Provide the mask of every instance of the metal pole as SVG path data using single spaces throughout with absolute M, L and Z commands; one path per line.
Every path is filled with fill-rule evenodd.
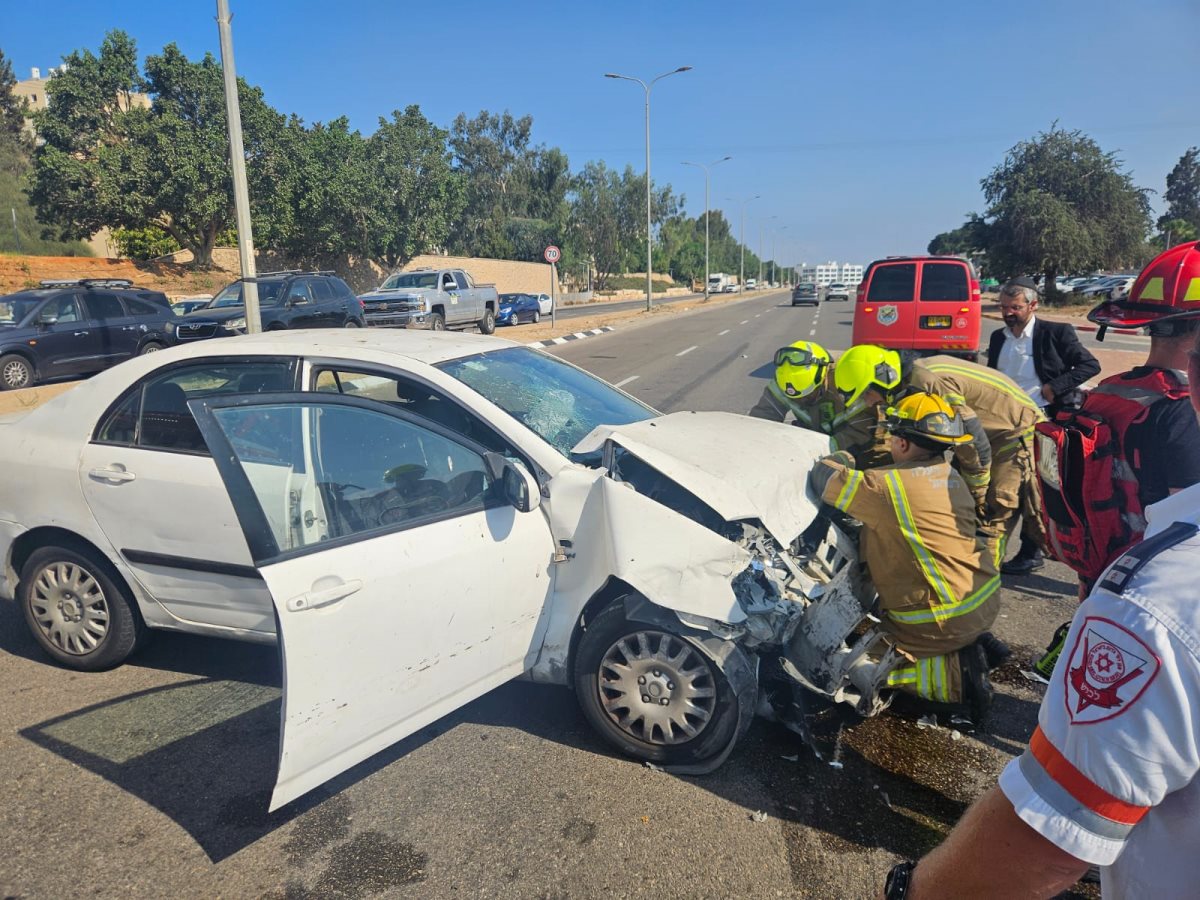
M 551 290 L 552 310 L 551 314 L 552 322 L 552 328 L 556 328 L 557 301 L 556 290 L 557 283 L 556 264 L 551 262 Z
M 646 250 L 647 267 L 646 276 L 646 312 L 650 311 L 652 307 L 652 223 L 651 188 L 650 137 L 650 85 L 645 85 L 645 144 L 646 166 L 646 215 L 647 227 Z
M 231 16 L 227 0 L 217 0 L 217 13 L 223 74 L 238 237 L 239 256 L 243 281 L 242 285 L 247 334 L 261 332 L 261 323 L 252 230 L 245 165 L 245 158 L 231 29 Z
M 705 177 L 705 262 L 704 297 L 706 302 L 710 297 L 709 283 L 710 275 L 710 234 L 709 227 L 710 205 L 710 169 L 723 162 L 730 160 L 730 155 L 706 165 L 684 161 L 684 165 L 694 166 L 703 170 Z
M 15 209 L 10 207 L 12 218 L 12 222 L 17 253 L 22 253 L 20 237 Z

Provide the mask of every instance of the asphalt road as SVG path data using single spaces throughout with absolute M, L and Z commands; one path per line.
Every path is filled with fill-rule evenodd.
M 0 760 L 0 897 L 458 897 L 868 897 L 896 858 L 918 855 L 936 842 L 1032 732 L 1041 691 L 1010 664 L 997 674 L 997 700 L 988 731 L 960 738 L 892 713 L 866 722 L 838 709 L 823 711 L 816 725 L 820 759 L 782 728 L 759 720 L 721 771 L 703 778 L 674 778 L 613 755 L 588 728 L 568 690 L 515 682 L 491 693 L 271 816 L 265 813 L 278 751 L 279 665 L 273 648 L 160 633 L 131 663 L 105 674 L 72 673 L 46 663 L 12 604 L 0 604 Z M 560 353 L 662 409 L 747 409 L 761 392 L 775 347 L 809 335 L 836 350 L 848 345 L 850 303 L 792 310 L 781 292 L 689 312 L 555 348 Z M 1072 578 L 1058 565 L 1006 586 L 998 632 L 1013 645 L 1020 665 L 1072 611 Z
M 557 315 L 559 319 L 568 319 L 594 315 L 598 312 L 618 312 L 644 309 L 645 305 L 644 294 L 642 299 L 570 305 L 564 305 L 559 308 Z M 653 306 L 670 305 L 685 301 L 694 301 L 704 296 L 701 294 L 690 293 L 675 296 L 652 297 Z

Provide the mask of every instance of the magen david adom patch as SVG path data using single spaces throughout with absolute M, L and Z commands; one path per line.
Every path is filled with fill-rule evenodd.
M 1066 708 L 1072 725 L 1095 724 L 1115 717 L 1134 705 L 1157 675 L 1161 665 L 1160 660 L 1142 640 L 1127 629 L 1108 619 L 1100 617 L 1087 617 L 1081 625 L 1073 648 L 1068 658 L 1064 687 Z

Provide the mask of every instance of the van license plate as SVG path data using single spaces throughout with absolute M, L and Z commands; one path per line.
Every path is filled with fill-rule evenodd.
M 944 328 L 950 328 L 952 324 L 952 316 L 926 316 L 922 318 L 922 327 L 931 329 Z

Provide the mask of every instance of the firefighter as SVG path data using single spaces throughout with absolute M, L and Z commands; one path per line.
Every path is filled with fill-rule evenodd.
M 887 683 L 917 697 L 934 708 L 965 715 L 979 725 L 991 704 L 992 690 L 986 674 L 991 662 L 986 649 L 993 638 L 984 636 L 997 615 L 999 581 L 992 539 L 978 531 L 973 498 L 961 475 L 946 462 L 946 451 L 968 444 L 973 438 L 964 428 L 964 417 L 941 397 L 921 391 L 911 393 L 885 412 L 884 426 L 890 434 L 891 465 L 865 471 L 855 468 L 850 453 L 841 450 L 818 462 L 809 478 L 823 500 L 863 524 L 860 551 L 878 593 L 883 627 L 895 646 L 912 662 L 891 672 Z
M 964 428 L 977 439 L 958 454 L 961 471 L 975 499 L 982 526 L 997 539 L 995 546 L 1002 559 L 1006 539 L 1020 513 L 1028 516 L 1040 540 L 1039 495 L 1033 466 L 1032 439 L 1034 428 L 1044 417 L 1034 401 L 1007 376 L 978 364 L 942 354 L 914 361 L 901 373 L 899 353 L 871 345 L 852 346 L 838 361 L 834 375 L 835 385 L 847 406 L 847 417 L 855 406 L 881 408 L 885 400 L 914 390 L 935 393 L 956 408 L 964 421 Z M 878 449 L 862 454 L 869 458 Z
M 749 412 L 750 416 L 784 422 L 790 414 L 795 425 L 826 434 L 830 432 L 838 404 L 837 395 L 828 377 L 832 371 L 832 359 L 828 351 L 818 343 L 801 340 L 777 350 L 774 359 L 774 377 L 765 388 L 759 400 Z

